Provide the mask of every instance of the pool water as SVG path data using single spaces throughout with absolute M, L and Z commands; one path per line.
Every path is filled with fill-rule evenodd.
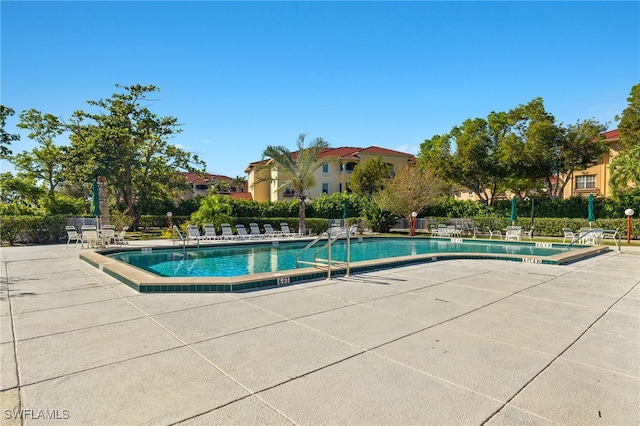
M 299 242 L 260 243 L 194 248 L 189 248 L 185 253 L 182 249 L 162 250 L 147 252 L 120 252 L 108 256 L 163 277 L 234 277 L 267 272 L 276 272 L 296 269 L 296 256 L 309 242 Z M 519 255 L 547 256 L 567 252 L 566 247 L 538 247 L 530 243 L 521 243 L 467 239 L 457 241 L 415 238 L 371 238 L 355 239 L 351 240 L 350 262 L 354 262 L 435 253 L 468 253 L 479 254 L 483 253 Z M 346 241 L 338 240 L 332 246 L 332 260 L 346 262 Z M 324 242 L 320 242 L 302 255 L 301 260 L 312 261 L 317 250 L 323 246 Z M 325 249 L 317 253 L 318 258 L 326 259 L 328 254 Z

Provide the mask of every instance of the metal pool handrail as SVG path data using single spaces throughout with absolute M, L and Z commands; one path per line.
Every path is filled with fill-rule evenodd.
M 300 267 L 300 264 L 305 264 L 320 267 L 327 267 L 327 279 L 331 279 L 331 267 L 334 262 L 332 261 L 331 250 L 332 244 L 338 239 L 343 236 L 347 236 L 347 251 L 346 272 L 346 276 L 350 276 L 350 234 L 346 231 L 342 231 L 333 237 L 327 232 L 323 233 L 311 242 L 296 255 L 296 267 Z M 325 237 L 326 235 L 328 239 L 326 244 L 319 248 L 314 254 L 314 261 L 312 262 L 300 260 L 300 256 L 314 245 Z M 319 262 L 317 256 L 319 252 L 327 247 L 328 257 L 325 262 Z M 337 265 L 343 262 L 335 263 Z
M 302 261 L 300 260 L 300 256 L 316 243 L 322 239 L 324 238 L 325 234 L 321 234 L 312 241 L 300 251 L 298 253 L 296 256 L 296 268 L 297 266 L 298 268 L 301 263 L 307 264 L 311 262 Z
M 186 239 L 182 234 L 178 227 L 175 225 L 174 224 L 173 229 L 178 235 L 183 244 L 183 251 L 186 255 Z M 199 247 L 199 240 L 198 242 L 198 249 Z

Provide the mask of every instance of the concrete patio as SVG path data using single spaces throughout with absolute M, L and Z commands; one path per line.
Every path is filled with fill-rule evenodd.
M 227 424 L 444 425 L 517 424 L 640 425 L 640 249 L 623 247 L 621 252 L 614 251 L 562 267 L 501 261 L 469 260 L 445 261 L 244 293 L 218 294 L 140 294 L 78 258 L 79 249 L 53 245 L 1 248 L 0 299 L 1 401 L 3 425 L 55 424 L 84 425 L 175 424 L 194 425 Z

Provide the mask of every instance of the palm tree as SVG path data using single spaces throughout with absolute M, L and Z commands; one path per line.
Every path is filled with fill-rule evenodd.
M 232 184 L 236 186 L 236 192 L 244 192 L 244 190 L 242 189 L 247 182 L 247 178 L 242 176 L 235 176 L 237 177 L 232 180 Z
M 221 224 L 230 222 L 232 210 L 228 196 L 223 196 L 211 195 L 203 199 L 198 210 L 191 215 L 191 221 L 198 225 L 202 225 L 206 223 L 213 223 L 217 229 L 221 229 Z
M 269 157 L 274 161 L 276 171 L 275 178 L 279 184 L 277 191 L 289 186 L 293 191 L 298 201 L 299 215 L 299 232 L 306 235 L 305 218 L 305 201 L 309 195 L 309 191 L 315 184 L 314 172 L 326 164 L 336 159 L 329 157 L 318 158 L 321 153 L 329 147 L 329 143 L 321 138 L 317 138 L 311 142 L 309 146 L 305 148 L 305 140 L 306 134 L 300 134 L 298 138 L 297 145 L 298 151 L 292 153 L 285 146 L 268 146 L 263 153 L 263 157 Z M 258 181 L 272 180 L 271 174 Z

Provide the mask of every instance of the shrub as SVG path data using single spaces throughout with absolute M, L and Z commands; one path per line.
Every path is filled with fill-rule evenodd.
M 65 216 L 58 215 L 54 216 L 3 216 L 1 220 L 0 233 L 0 237 L 3 242 L 8 242 L 11 246 L 17 243 L 32 244 L 57 243 L 64 239 L 66 234 L 65 227 Z

